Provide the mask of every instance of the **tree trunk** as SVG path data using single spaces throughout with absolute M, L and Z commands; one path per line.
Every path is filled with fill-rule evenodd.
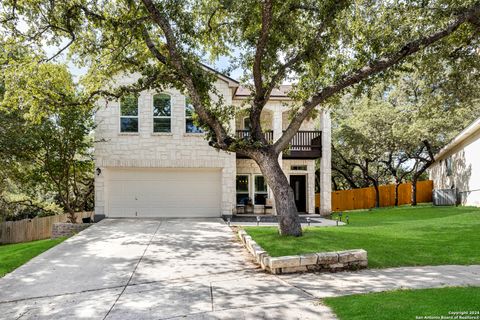
M 273 193 L 275 201 L 275 207 L 278 218 L 279 226 L 279 233 L 282 235 L 301 236 L 302 232 L 299 215 L 295 204 L 294 193 L 289 184 L 288 180 L 281 167 L 278 161 L 278 156 L 273 152 L 266 151 L 255 151 L 253 157 L 259 166 L 267 182 Z
M 395 182 L 395 193 L 394 206 L 397 207 L 398 207 L 399 203 L 399 194 L 398 190 L 399 188 L 400 182 L 401 181 L 397 180 Z
M 412 187 L 411 200 L 411 204 L 412 206 L 416 206 L 417 204 L 417 177 L 413 177 L 412 180 Z
M 374 182 L 376 183 L 373 183 L 375 191 L 375 207 L 378 208 L 380 207 L 380 195 L 378 183 Z

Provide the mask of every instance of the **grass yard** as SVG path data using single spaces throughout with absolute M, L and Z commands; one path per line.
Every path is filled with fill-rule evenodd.
M 414 290 L 405 290 L 347 296 L 332 298 L 328 298 L 324 300 L 325 304 L 331 307 L 340 320 L 359 320 L 366 319 L 387 320 L 406 319 L 410 320 L 419 319 L 478 319 L 480 316 L 480 287 L 455 287 L 451 288 L 445 288 Z M 466 318 L 456 317 L 448 312 L 473 312 L 469 315 L 473 318 L 468 318 L 468 313 L 463 315 Z
M 246 231 L 272 256 L 297 255 L 295 254 L 363 248 L 368 251 L 369 267 L 380 268 L 399 266 L 434 265 L 457 264 L 463 265 L 480 264 L 480 208 L 468 207 L 442 207 L 423 206 L 415 208 L 409 207 L 378 209 L 367 211 L 359 211 L 344 213 L 344 217 L 348 214 L 350 218 L 350 225 L 338 227 L 312 227 L 304 229 L 304 236 L 298 238 L 278 235 L 276 227 L 245 227 Z
M 22 243 L 12 244 L 0 245 L 0 277 L 1 277 L 17 268 L 36 256 L 60 243 L 67 238 L 60 238 L 53 240 L 48 239 Z

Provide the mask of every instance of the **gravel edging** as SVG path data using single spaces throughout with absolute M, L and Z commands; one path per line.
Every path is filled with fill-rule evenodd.
M 304 272 L 323 271 L 334 272 L 346 270 L 355 270 L 367 268 L 368 264 L 368 259 L 367 252 L 363 249 L 359 249 L 331 252 L 323 252 L 291 256 L 271 257 L 261 246 L 260 247 L 244 229 L 238 230 L 238 236 L 247 249 L 253 256 L 262 269 L 273 274 Z

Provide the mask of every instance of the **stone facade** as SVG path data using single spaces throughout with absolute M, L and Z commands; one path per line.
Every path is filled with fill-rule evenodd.
M 51 238 L 54 239 L 62 237 L 69 237 L 74 235 L 78 233 L 92 225 L 93 224 L 85 223 L 74 224 L 72 223 L 54 223 L 52 227 L 52 234 Z
M 307 197 L 306 201 L 307 209 L 307 213 L 315 213 L 315 160 L 293 160 L 290 159 L 286 160 L 281 160 L 283 170 L 288 178 L 292 175 L 305 175 L 307 182 Z M 250 175 L 252 177 L 255 175 L 261 175 L 260 167 L 251 159 L 236 159 L 236 169 L 237 175 L 244 174 Z M 263 206 L 254 206 L 255 213 L 263 213 Z M 306 170 L 299 170 L 291 169 L 295 166 L 306 166 Z M 268 194 L 269 198 L 273 198 L 272 190 L 268 187 Z M 252 193 L 251 198 L 253 195 L 253 191 Z
M 101 106 L 95 117 L 96 125 L 95 136 L 96 140 L 95 149 L 95 165 L 102 173 L 95 176 L 95 214 L 107 214 L 106 209 L 108 193 L 108 180 L 109 168 L 219 168 L 222 172 L 222 202 L 221 206 L 222 214 L 231 214 L 232 210 L 235 191 L 235 154 L 218 151 L 209 146 L 203 134 L 185 133 L 185 96 L 176 90 L 170 89 L 162 92 L 171 96 L 172 115 L 171 122 L 171 133 L 153 133 L 152 100 L 155 92 L 142 92 L 139 97 L 138 105 L 139 109 L 139 133 L 120 133 L 120 102 L 100 102 Z M 217 85 L 218 90 L 223 94 L 227 104 L 231 104 L 231 90 L 225 82 L 218 80 Z
M 139 128 L 137 133 L 120 133 L 120 101 L 100 101 L 98 111 L 95 117 L 96 126 L 95 135 L 95 211 L 96 215 L 108 215 L 109 175 L 115 168 L 209 168 L 221 170 L 221 213 L 228 216 L 236 210 L 236 191 L 235 187 L 236 174 L 244 173 L 255 174 L 260 173 L 258 166 L 251 160 L 237 159 L 235 154 L 215 150 L 209 146 L 203 134 L 185 133 L 185 95 L 174 89 L 169 89 L 162 92 L 145 91 L 140 93 L 138 100 L 138 114 Z M 305 174 L 307 178 L 307 212 L 315 213 L 315 160 L 283 160 L 280 156 L 279 160 L 287 175 L 294 174 Z M 285 98 L 273 98 L 267 104 L 262 115 L 262 123 L 267 130 L 273 130 L 274 141 L 280 137 L 288 119 L 288 108 L 285 104 Z M 171 98 L 171 133 L 153 133 L 153 96 L 158 93 L 168 94 Z M 216 84 L 218 91 L 222 94 L 226 104 L 232 104 L 241 110 L 244 100 L 233 96 L 235 89 L 232 84 L 219 78 Z M 230 125 L 230 130 L 243 129 L 243 118 L 240 114 Z M 306 121 L 300 130 L 313 130 L 319 127 L 317 121 Z M 121 86 L 135 81 L 135 76 L 119 78 L 116 83 Z M 306 166 L 307 170 L 296 171 L 292 169 L 292 165 Z M 322 178 L 330 184 L 330 173 L 326 171 Z M 263 207 L 256 208 L 257 212 L 263 212 Z M 324 203 L 328 206 L 330 195 Z M 324 147 L 331 142 L 324 141 Z

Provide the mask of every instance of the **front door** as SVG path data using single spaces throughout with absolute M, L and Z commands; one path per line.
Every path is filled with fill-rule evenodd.
M 295 202 L 298 212 L 306 212 L 306 176 L 304 175 L 290 175 L 290 185 L 293 190 L 295 199 Z

